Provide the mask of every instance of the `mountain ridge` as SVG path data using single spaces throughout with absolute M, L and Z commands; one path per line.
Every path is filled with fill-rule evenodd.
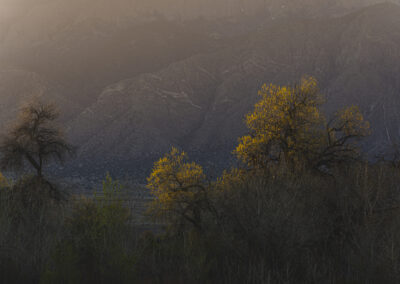
M 174 146 L 184 149 L 193 157 L 211 166 L 222 168 L 233 161 L 231 153 L 237 143 L 237 138 L 245 133 L 244 117 L 258 100 L 257 92 L 263 83 L 289 84 L 298 80 L 304 75 L 314 76 L 319 80 L 322 91 L 327 97 L 326 114 L 345 106 L 355 104 L 360 106 L 366 118 L 372 122 L 373 134 L 362 146 L 372 155 L 383 153 L 400 139 L 400 117 L 397 110 L 400 105 L 400 81 L 396 76 L 400 71 L 400 7 L 395 4 L 377 4 L 340 17 L 323 17 L 315 18 L 289 17 L 211 21 L 203 20 L 181 22 L 162 20 L 137 24 L 110 25 L 100 20 L 90 20 L 69 25 L 63 32 L 27 49 L 23 45 L 0 58 L 8 67 L 3 69 L 0 78 L 4 87 L 1 91 L 16 95 L 12 102 L 3 96 L 4 124 L 14 116 L 17 102 L 40 90 L 44 99 L 53 99 L 60 104 L 66 114 L 62 121 L 72 142 L 80 147 L 79 158 L 68 166 L 68 170 L 82 172 L 83 166 L 73 169 L 76 162 L 102 174 L 106 171 L 130 175 L 140 175 L 154 160 Z M 19 81 L 25 81 L 25 88 L 17 88 Z M 18 74 L 9 70 L 22 70 Z
M 120 104 L 127 108 L 122 116 L 124 120 L 130 120 L 134 124 L 124 124 L 113 118 L 109 120 L 103 116 L 105 124 L 94 131 L 102 134 L 95 136 L 91 135 L 82 148 L 84 156 L 90 157 L 90 149 L 102 149 L 101 153 L 110 153 L 111 157 L 135 161 L 142 160 L 143 156 L 150 155 L 154 157 L 160 155 L 174 145 L 194 154 L 207 152 L 214 153 L 223 152 L 220 157 L 227 158 L 235 146 L 237 137 L 245 133 L 243 118 L 257 100 L 257 91 L 263 83 L 287 84 L 295 81 L 305 74 L 316 76 L 320 80 L 323 92 L 329 94 L 327 112 L 351 104 L 360 104 L 367 118 L 378 122 L 372 122 L 376 133 L 367 141 L 385 141 L 390 144 L 382 131 L 378 131 L 380 125 L 392 124 L 390 132 L 394 132 L 396 122 L 388 122 L 387 115 L 382 114 L 383 108 L 387 108 L 385 102 L 378 113 L 367 109 L 375 100 L 367 88 L 372 87 L 378 90 L 385 85 L 382 81 L 376 87 L 363 76 L 355 77 L 358 73 L 357 69 L 364 68 L 365 64 L 383 64 L 378 50 L 372 38 L 361 33 L 359 37 L 354 37 L 353 32 L 360 31 L 360 26 L 369 32 L 376 25 L 370 21 L 391 24 L 400 14 L 400 7 L 396 6 L 393 16 L 382 20 L 378 15 L 375 19 L 368 16 L 368 10 L 364 11 L 359 18 L 349 17 L 341 19 L 318 20 L 319 25 L 315 25 L 316 20 L 296 22 L 282 27 L 278 30 L 274 27 L 267 28 L 252 35 L 241 45 L 228 48 L 208 54 L 197 55 L 172 64 L 160 71 L 126 80 L 129 84 L 116 92 L 110 92 L 109 99 L 93 104 L 98 113 L 105 113 L 111 102 L 121 100 Z M 139 137 L 133 136 L 124 137 L 122 144 L 115 150 L 118 140 L 108 143 L 106 138 L 114 136 L 115 129 L 120 129 L 121 133 L 127 128 L 134 129 L 142 136 L 148 137 L 146 141 L 141 141 Z M 397 63 L 386 66 L 389 70 L 381 70 L 385 75 L 399 67 L 399 49 L 394 55 L 388 54 L 386 61 Z M 400 25 L 395 25 L 393 34 L 387 32 L 388 39 L 397 43 L 400 38 L 395 36 L 400 29 Z M 72 127 L 76 130 L 89 118 L 82 116 L 78 116 Z M 366 148 L 370 151 L 380 152 L 385 147 L 377 146 L 381 142 L 375 142 Z M 368 9 L 386 9 L 393 6 L 379 5 Z M 133 118 L 134 114 L 144 119 L 136 125 Z M 380 72 L 370 72 L 372 77 L 377 78 Z M 326 29 L 337 30 L 324 36 Z M 141 113 L 139 109 L 145 109 L 153 114 Z M 392 94 L 380 94 L 387 100 Z M 335 47 L 331 47 L 337 40 L 340 44 Z M 361 49 L 353 49 L 360 44 L 364 47 Z M 390 86 L 400 91 L 395 81 L 395 86 Z M 398 104 L 398 98 L 394 98 L 394 104 Z M 89 130 L 77 130 L 85 134 Z M 134 103 L 141 105 L 135 109 Z M 124 108 L 116 107 L 108 110 L 119 109 Z M 188 97 L 193 104 L 187 102 Z M 140 145 L 137 150 L 131 150 Z M 173 129 L 178 125 L 179 129 Z

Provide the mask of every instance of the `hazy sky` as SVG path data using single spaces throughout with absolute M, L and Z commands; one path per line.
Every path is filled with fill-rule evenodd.
M 199 16 L 219 17 L 223 17 L 241 14 L 252 14 L 264 10 L 273 13 L 280 13 L 285 10 L 291 11 L 291 14 L 300 14 L 309 11 L 314 15 L 325 9 L 332 9 L 332 11 L 343 9 L 347 9 L 372 3 L 385 2 L 385 0 L 0 0 L 0 22 L 4 23 L 7 22 L 18 23 L 18 21 L 27 22 L 31 25 L 42 25 L 63 24 L 64 21 L 69 21 L 84 18 L 92 17 L 103 18 L 108 20 L 113 19 L 139 16 L 144 17 L 153 12 L 161 13 L 170 18 L 195 18 Z M 400 0 L 392 0 L 392 2 L 400 3 Z

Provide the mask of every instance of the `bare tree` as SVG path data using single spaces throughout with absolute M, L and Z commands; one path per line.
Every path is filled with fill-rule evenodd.
M 74 147 L 66 142 L 62 132 L 54 123 L 59 115 L 57 108 L 52 104 L 46 104 L 39 102 L 33 102 L 22 108 L 19 117 L 16 122 L 2 139 L 0 143 L 0 151 L 3 155 L 0 159 L 0 165 L 3 170 L 22 170 L 27 164 L 33 167 L 36 171 L 39 178 L 43 176 L 43 168 L 49 163 L 53 162 L 64 163 L 66 156 L 74 154 Z

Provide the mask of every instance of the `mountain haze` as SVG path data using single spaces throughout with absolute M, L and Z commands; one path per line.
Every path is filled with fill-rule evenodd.
M 285 84 L 295 82 L 305 74 L 317 77 L 327 99 L 326 112 L 352 104 L 359 105 L 372 125 L 373 133 L 363 146 L 372 156 L 386 151 L 400 139 L 400 97 L 400 7 L 392 3 L 374 4 L 379 1 L 329 1 L 329 5 L 316 1 L 216 1 L 214 6 L 205 1 L 170 1 L 169 5 L 154 1 L 131 2 L 118 0 L 110 8 L 110 1 L 75 0 L 70 2 L 60 1 L 2 1 L 0 7 L 8 7 L 9 11 L 1 20 L 5 23 L 0 31 L 0 61 L 3 67 L 0 73 L 0 114 L 2 128 L 14 117 L 20 103 L 34 96 L 40 96 L 61 105 L 63 113 L 62 121 L 72 142 L 80 146 L 78 164 L 99 173 L 109 170 L 116 173 L 140 174 L 148 168 L 154 160 L 174 145 L 184 149 L 196 158 L 217 168 L 229 164 L 230 154 L 237 142 L 237 137 L 245 133 L 243 119 L 257 100 L 257 91 L 263 83 Z M 206 12 L 208 7 L 216 7 L 214 12 Z M 199 19 L 200 11 L 209 17 Z

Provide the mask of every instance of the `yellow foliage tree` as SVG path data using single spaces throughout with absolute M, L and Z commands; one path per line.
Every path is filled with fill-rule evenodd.
M 2 189 L 6 188 L 10 186 L 10 184 L 7 178 L 1 173 L 0 174 L 0 189 Z
M 328 124 L 320 108 L 325 101 L 319 90 L 317 82 L 313 77 L 301 79 L 299 84 L 292 86 L 286 86 L 264 85 L 259 92 L 261 99 L 255 106 L 254 111 L 246 116 L 246 123 L 251 133 L 239 139 L 239 144 L 235 151 L 236 155 L 251 168 L 265 168 L 274 162 L 285 161 L 289 166 L 297 167 L 301 164 L 307 164 L 312 166 L 319 167 L 351 158 L 355 156 L 356 149 L 350 141 L 368 134 L 369 124 L 365 122 L 361 113 L 357 107 L 351 107 L 337 113 Z
M 336 163 L 348 161 L 358 157 L 358 148 L 356 142 L 361 138 L 370 134 L 370 125 L 368 121 L 365 121 L 360 109 L 356 106 L 350 106 L 337 112 L 329 122 L 325 126 L 324 139 L 319 151 L 318 156 L 314 161 L 314 167 L 329 166 Z
M 201 209 L 204 205 L 207 199 L 207 191 L 206 178 L 204 173 L 202 167 L 194 163 L 188 162 L 188 158 L 186 153 L 182 152 L 175 148 L 172 148 L 171 152 L 166 155 L 155 163 L 153 170 L 148 179 L 147 187 L 151 190 L 152 194 L 156 197 L 152 207 L 153 212 L 168 218 L 169 220 L 182 225 L 182 221 L 188 221 L 200 230 L 201 226 Z

